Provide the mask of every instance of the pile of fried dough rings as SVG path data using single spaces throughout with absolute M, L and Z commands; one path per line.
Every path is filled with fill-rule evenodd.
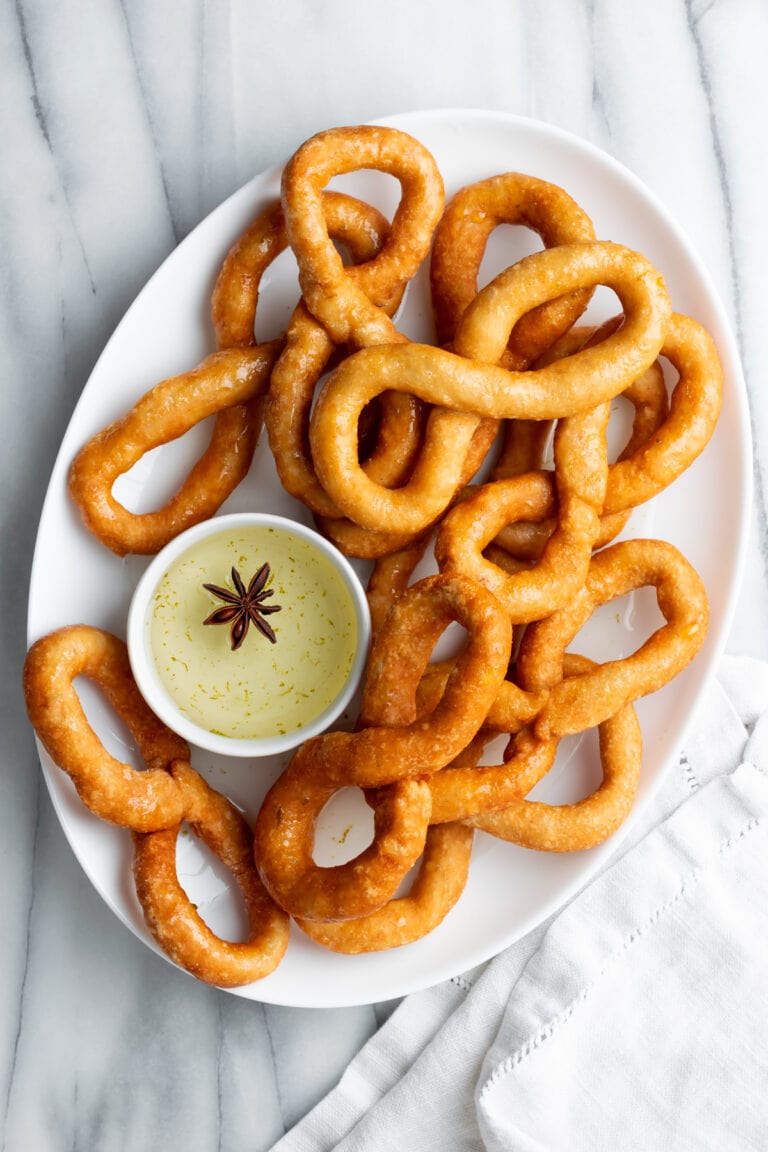
M 280 200 L 264 209 L 228 253 L 214 288 L 212 314 L 218 349 L 192 371 L 160 383 L 80 451 L 70 470 L 70 490 L 88 529 L 116 553 L 153 553 L 190 525 L 212 516 L 248 471 L 263 421 L 282 485 L 310 509 L 320 530 L 347 555 L 373 561 L 368 590 L 374 634 L 355 731 L 331 731 L 302 744 L 265 798 L 252 830 L 244 815 L 190 767 L 188 746 L 152 714 L 134 686 L 123 641 L 90 626 L 67 627 L 36 642 L 24 668 L 29 715 L 42 742 L 93 813 L 133 832 L 136 889 L 149 929 L 172 959 L 204 981 L 232 987 L 272 972 L 286 950 L 290 918 L 320 946 L 356 954 L 413 942 L 437 926 L 459 898 L 467 877 L 475 828 L 527 848 L 556 852 L 590 848 L 610 836 L 630 812 L 640 773 L 641 736 L 632 701 L 661 688 L 692 660 L 705 638 L 709 605 L 699 576 L 672 544 L 646 539 L 615 540 L 635 507 L 663 490 L 701 453 L 713 431 L 721 404 L 722 374 L 714 342 L 696 320 L 674 313 L 662 276 L 640 253 L 596 238 L 590 219 L 564 190 L 529 175 L 505 173 L 461 189 L 445 206 L 442 179 L 432 155 L 414 138 L 390 128 L 365 126 L 324 131 L 301 146 L 284 169 Z M 207 927 L 177 880 L 174 848 L 184 821 L 230 869 L 245 898 L 251 933 L 246 942 L 224 942 Z M 211 442 L 172 499 L 155 513 L 133 514 L 115 500 L 112 484 L 144 455 L 215 413 Z M 598 605 L 652 585 L 664 623 L 632 655 L 599 664 L 565 650 Z M 362 853 L 342 865 L 321 868 L 313 857 L 316 818 L 334 793 L 347 786 L 360 787 L 374 813 L 374 839 Z M 591 796 L 558 807 L 526 797 L 552 766 L 560 737 L 597 728 L 603 781 Z M 268 265 L 289 245 L 296 257 L 302 296 L 282 337 L 257 345 L 254 332 L 260 281 Z M 131 730 L 147 767 L 140 772 L 110 757 L 87 722 L 72 683 L 81 674 L 95 681 Z M 391 224 L 369 204 L 323 189 L 335 175 L 373 168 L 397 177 L 403 193 Z M 392 321 L 405 289 L 429 254 L 435 346 L 408 341 Z M 545 248 L 516 262 L 478 291 L 479 270 L 489 236 L 499 224 L 521 224 L 539 235 Z M 612 401 L 622 394 L 634 408 L 631 438 L 610 465 L 605 434 Z M 621 312 L 595 330 L 577 323 L 598 284 L 614 290 Z M 450 660 L 429 662 L 437 640 L 452 621 L 464 628 L 466 645 Z M 409 583 L 423 554 L 431 545 L 440 572 Z M 482 763 L 485 746 L 502 735 L 508 739 L 501 763 Z M 398 895 L 405 876 L 418 864 L 409 893 Z M 553 468 L 543 466 L 553 428 Z M 471 483 L 482 466 L 486 482 Z

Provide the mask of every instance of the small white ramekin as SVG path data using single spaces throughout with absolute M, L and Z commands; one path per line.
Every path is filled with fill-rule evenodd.
M 168 727 L 192 744 L 212 752 L 239 757 L 264 757 L 288 751 L 328 728 L 341 714 L 350 702 L 359 684 L 366 661 L 371 632 L 370 612 L 362 585 L 350 563 L 331 543 L 310 528 L 284 517 L 259 513 L 244 513 L 215 517 L 185 531 L 168 544 L 151 562 L 139 581 L 132 598 L 127 619 L 127 640 L 132 671 L 140 692 L 152 710 Z M 214 733 L 198 725 L 180 710 L 162 683 L 155 664 L 150 641 L 150 610 L 156 589 L 167 569 L 191 547 L 208 537 L 230 529 L 238 530 L 247 527 L 268 527 L 288 532 L 300 538 L 329 560 L 351 595 L 355 613 L 358 641 L 350 672 L 339 694 L 313 721 L 292 731 L 266 738 L 233 738 Z

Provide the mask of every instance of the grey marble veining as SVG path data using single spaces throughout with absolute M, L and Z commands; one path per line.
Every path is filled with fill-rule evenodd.
M 715 279 L 738 337 L 751 399 L 756 488 L 747 573 L 729 645 L 730 651 L 768 657 L 767 401 L 764 328 L 768 231 L 764 190 L 764 112 L 768 105 L 768 8 L 758 0 L 618 0 L 488 0 L 350 5 L 343 0 L 225 0 L 221 3 L 137 0 L 8 0 L 0 6 L 0 252 L 0 346 L 3 350 L 1 445 L 3 544 L 0 555 L 5 604 L 0 640 L 5 676 L 1 712 L 0 847 L 3 898 L 0 937 L 0 1147 L 8 1152 L 69 1149 L 266 1149 L 330 1087 L 387 1010 L 383 1007 L 321 1012 L 260 1006 L 199 985 L 147 951 L 108 911 L 79 868 L 53 815 L 23 712 L 19 675 L 25 649 L 26 590 L 39 511 L 56 450 L 82 386 L 117 321 L 152 271 L 203 216 L 254 173 L 283 160 L 301 140 L 318 129 L 417 108 L 480 107 L 527 114 L 574 131 L 616 156 L 650 186 L 684 226 Z

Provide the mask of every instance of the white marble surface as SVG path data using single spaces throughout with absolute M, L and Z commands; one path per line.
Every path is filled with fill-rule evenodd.
M 0 120 L 4 153 L 0 173 L 0 339 L 3 355 L 1 442 L 4 612 L 0 842 L 3 902 L 0 966 L 0 1149 L 266 1149 L 321 1096 L 388 1009 L 316 1011 L 262 1007 L 195 984 L 146 950 L 107 910 L 78 867 L 53 814 L 24 716 L 19 677 L 25 646 L 25 600 L 37 520 L 56 449 L 83 384 L 116 322 L 150 273 L 204 215 L 255 172 L 280 161 L 314 130 L 412 109 L 447 106 L 499 109 L 544 119 L 587 138 L 632 168 L 680 219 L 716 280 L 737 334 L 749 389 L 756 451 L 755 498 L 747 573 L 729 644 L 731 652 L 768 657 L 768 599 L 765 472 L 768 459 L 764 318 L 768 306 L 764 115 L 768 105 L 768 8 L 759 0 L 618 0 L 485 0 L 373 5 L 332 0 L 169 0 L 18 0 L 0 5 Z

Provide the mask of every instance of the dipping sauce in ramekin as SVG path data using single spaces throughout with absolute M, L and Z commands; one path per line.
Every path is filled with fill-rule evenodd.
M 292 747 L 331 724 L 349 703 L 362 673 L 370 634 L 370 622 L 364 592 L 352 568 L 336 549 L 311 529 L 282 518 L 259 514 L 217 517 L 182 534 L 155 558 L 137 587 L 129 612 L 128 639 L 133 671 L 143 696 L 166 724 L 196 745 L 231 755 L 269 755 Z

